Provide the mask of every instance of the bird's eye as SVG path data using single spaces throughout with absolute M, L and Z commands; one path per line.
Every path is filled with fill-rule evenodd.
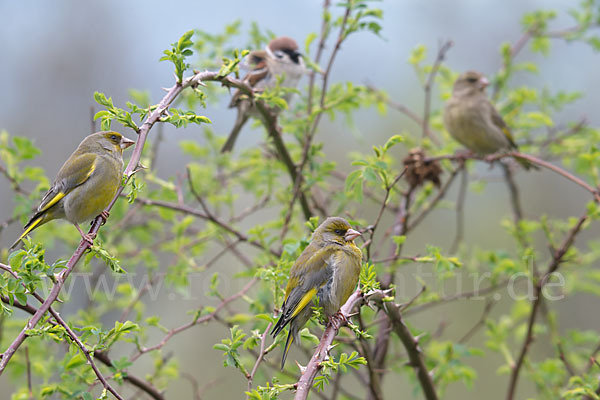
M 111 135 L 111 140 L 116 141 L 117 141 L 117 136 L 115 135 Z
M 478 79 L 474 77 L 471 77 L 466 80 L 471 83 L 475 83 L 479 80 Z
M 334 232 L 338 235 L 342 236 L 343 235 L 344 235 L 346 231 L 341 229 L 336 229 Z
M 278 58 L 280 59 L 283 58 L 284 54 L 282 51 L 278 50 L 274 52 L 274 55 Z

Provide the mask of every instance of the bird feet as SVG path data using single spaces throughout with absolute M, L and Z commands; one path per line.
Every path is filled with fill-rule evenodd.
M 96 235 L 95 233 L 91 233 L 87 234 L 83 232 L 83 231 L 79 226 L 78 224 L 75 224 L 75 226 L 79 232 L 83 240 L 89 244 L 89 246 L 92 246 L 93 244 L 93 240 L 95 239 Z
M 103 210 L 100 215 L 101 219 L 102 217 L 102 221 L 101 225 L 104 225 L 107 221 L 108 217 L 109 219 L 110 214 L 107 210 Z
M 88 243 L 90 245 L 88 246 L 93 246 L 93 241 L 96 236 L 95 234 L 84 234 L 83 236 L 82 234 L 82 239 Z
M 347 318 L 343 315 L 341 311 L 338 311 L 338 312 L 330 317 L 329 323 L 333 326 L 336 331 L 337 332 L 341 326 L 346 324 L 348 322 Z

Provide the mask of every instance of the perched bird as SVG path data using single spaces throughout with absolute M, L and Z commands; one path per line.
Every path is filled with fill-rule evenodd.
M 104 208 L 109 204 L 121 182 L 123 165 L 123 150 L 131 146 L 135 142 L 124 137 L 119 133 L 111 131 L 102 131 L 90 135 L 85 138 L 62 166 L 49 190 L 43 197 L 37 211 L 25 226 L 23 234 L 12 244 L 11 249 L 15 248 L 20 241 L 34 229 L 54 219 L 65 219 L 74 224 L 84 240 L 92 243 L 93 238 L 83 232 L 78 224 L 92 219 L 100 214 L 106 219 L 108 215 L 104 213 Z
M 499 151 L 518 150 L 517 146 L 514 141 L 509 128 L 501 116 L 486 96 L 485 90 L 489 83 L 485 76 L 475 71 L 467 71 L 458 77 L 453 87 L 452 96 L 445 104 L 444 113 L 444 125 L 451 136 L 471 151 L 483 155 L 494 153 Z M 524 160 L 516 159 L 527 169 L 533 166 Z
M 350 224 L 344 219 L 339 217 L 329 217 L 314 232 L 310 243 L 304 250 L 291 268 L 280 318 L 271 332 L 274 338 L 289 324 L 289 331 L 281 363 L 282 369 L 291 345 L 294 340 L 298 341 L 298 333 L 310 318 L 315 297 L 318 299 L 318 305 L 322 307 L 326 316 L 330 317 L 336 314 L 352 293 L 357 284 L 361 268 L 362 252 L 352 241 L 362 234 L 351 228 Z
M 295 88 L 302 76 L 307 71 L 301 54 L 298 50 L 298 46 L 295 40 L 289 37 L 279 37 L 274 39 L 266 46 L 265 50 L 251 51 L 247 57 L 247 62 L 252 68 L 242 80 L 255 90 L 261 91 L 267 88 L 275 87 L 278 79 L 283 76 L 281 87 L 288 88 Z M 243 126 L 251 116 L 259 116 L 252 101 L 238 89 L 234 94 L 229 106 L 238 110 L 235 124 L 228 138 L 221 151 L 226 152 L 231 151 Z M 287 103 L 291 100 L 292 93 L 283 95 Z

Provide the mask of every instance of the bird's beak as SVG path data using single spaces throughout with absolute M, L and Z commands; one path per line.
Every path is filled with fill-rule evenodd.
M 347 241 L 351 241 L 355 239 L 356 237 L 361 236 L 361 233 L 353 229 L 348 229 L 344 237 L 345 240 Z
M 481 89 L 485 89 L 490 83 L 488 79 L 485 77 L 481 77 L 479 81 L 480 87 Z
M 126 149 L 135 143 L 136 142 L 125 137 L 122 137 L 120 146 L 122 150 L 124 150 Z

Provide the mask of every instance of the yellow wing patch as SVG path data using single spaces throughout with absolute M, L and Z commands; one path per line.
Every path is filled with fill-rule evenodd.
M 503 127 L 502 130 L 505 135 L 509 140 L 512 143 L 510 144 L 514 144 L 514 140 L 512 135 L 510 131 L 507 127 Z
M 317 292 L 317 288 L 313 288 L 306 293 L 299 302 L 292 314 L 290 318 L 292 318 L 296 316 L 299 312 L 303 310 L 306 306 L 312 299 Z
M 53 199 L 44 206 L 39 212 L 41 212 L 45 211 L 54 205 L 59 201 L 65 196 L 65 193 L 61 192 L 59 192 L 59 193 L 55 195 Z
M 39 225 L 43 218 L 43 216 L 41 216 L 34 221 L 33 221 L 21 235 L 12 245 L 10 249 L 12 249 L 30 232 L 37 226 Z

